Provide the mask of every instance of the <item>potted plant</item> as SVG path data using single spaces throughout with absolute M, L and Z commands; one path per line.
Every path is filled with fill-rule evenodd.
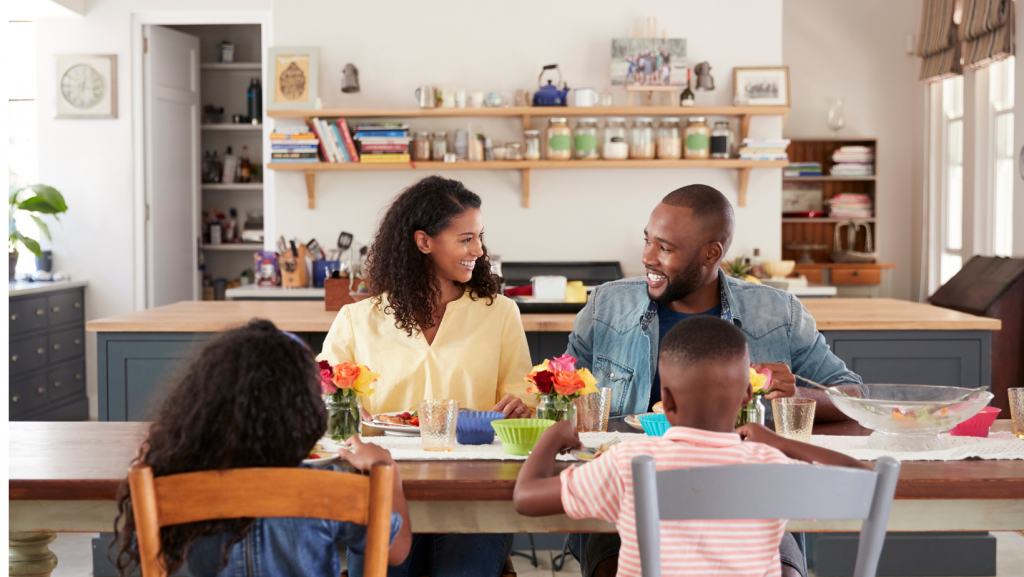
M 67 206 L 61 193 L 51 186 L 40 184 L 35 184 L 20 187 L 16 186 L 9 188 L 9 280 L 13 280 L 18 258 L 18 244 L 20 243 L 37 257 L 43 256 L 38 241 L 28 237 L 18 230 L 16 216 L 19 211 L 27 212 L 37 225 L 41 233 L 50 241 L 51 237 L 48 227 L 39 215 L 51 215 L 59 222 L 58 215 L 67 212 Z

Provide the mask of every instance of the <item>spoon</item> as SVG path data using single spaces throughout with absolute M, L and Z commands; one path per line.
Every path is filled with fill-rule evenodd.
M 794 377 L 795 377 L 817 388 L 825 391 L 832 394 L 836 394 L 844 396 L 848 396 L 841 391 L 834 390 L 833 388 L 822 385 L 814 381 L 801 376 L 794 373 Z

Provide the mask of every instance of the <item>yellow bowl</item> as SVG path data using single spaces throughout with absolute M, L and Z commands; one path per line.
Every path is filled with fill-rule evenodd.
M 784 260 L 782 261 L 766 262 L 762 264 L 762 269 L 774 278 L 783 278 L 791 274 L 794 269 L 796 264 L 794 260 Z

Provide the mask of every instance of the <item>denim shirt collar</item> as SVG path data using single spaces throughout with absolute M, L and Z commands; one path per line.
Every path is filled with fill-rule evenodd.
M 728 278 L 720 267 L 718 272 L 721 312 L 721 319 L 732 322 L 742 329 L 742 320 L 739 315 L 738 311 L 734 313 L 730 305 L 732 299 L 731 290 L 729 287 Z M 640 320 L 641 329 L 646 332 L 651 322 L 657 315 L 658 303 L 652 300 L 649 303 Z

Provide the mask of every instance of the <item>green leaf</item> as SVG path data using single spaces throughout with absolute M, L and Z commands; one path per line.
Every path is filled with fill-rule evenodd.
M 35 184 L 29 186 L 36 194 L 37 197 L 41 198 L 51 205 L 55 210 L 55 212 L 67 212 L 67 206 L 62 194 L 54 188 L 50 186 L 42 184 Z
M 30 215 L 31 217 L 36 223 L 39 229 L 42 233 L 48 240 L 53 241 L 47 225 L 40 218 L 35 215 Z
M 41 250 L 38 242 L 25 236 L 21 232 L 16 232 L 19 241 L 31 252 L 37 257 L 41 257 Z
M 16 205 L 19 209 L 31 212 L 35 212 L 43 214 L 56 214 L 63 211 L 56 208 L 46 200 L 38 196 L 33 196 L 21 201 Z

